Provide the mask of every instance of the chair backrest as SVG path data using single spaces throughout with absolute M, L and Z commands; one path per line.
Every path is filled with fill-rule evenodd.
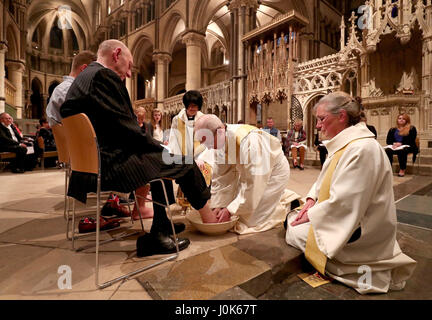
M 53 133 L 56 144 L 58 155 L 58 159 L 60 163 L 68 164 L 70 163 L 69 156 L 70 158 L 69 153 L 66 136 L 65 134 L 65 130 L 62 124 L 57 124 L 52 127 L 52 129 Z
M 45 146 L 43 137 L 41 136 L 37 136 L 37 140 L 36 138 L 38 146 L 42 152 L 45 150 Z
M 96 135 L 93 127 L 88 117 L 83 112 L 63 119 L 62 122 L 65 130 L 65 134 L 69 150 L 71 169 L 75 171 L 98 174 L 99 170 L 99 153 Z

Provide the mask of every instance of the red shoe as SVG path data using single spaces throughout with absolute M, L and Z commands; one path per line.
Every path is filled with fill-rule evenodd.
M 78 228 L 79 229 L 79 233 L 84 233 L 95 232 L 97 224 L 95 219 L 90 217 L 86 217 L 86 218 L 80 220 Z M 114 220 L 110 220 L 100 217 L 100 230 L 108 230 L 116 228 L 120 226 L 120 223 Z
M 125 218 L 130 217 L 130 214 L 128 209 L 121 205 L 120 204 L 120 198 L 116 195 L 110 194 L 110 195 L 107 201 L 103 207 L 101 211 L 101 216 L 105 217 L 106 218 Z

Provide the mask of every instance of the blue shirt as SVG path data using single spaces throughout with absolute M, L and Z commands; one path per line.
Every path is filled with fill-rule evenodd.
M 68 91 L 71 85 L 75 78 L 71 76 L 63 76 L 63 82 L 57 86 L 54 90 L 52 94 L 49 102 L 46 109 L 46 113 L 48 122 L 51 127 L 54 125 L 61 123 L 62 118 L 60 114 L 60 108 L 64 102 Z
M 394 136 L 395 140 L 395 142 L 402 143 L 403 138 L 399 133 L 399 129 L 396 129 L 395 132 Z

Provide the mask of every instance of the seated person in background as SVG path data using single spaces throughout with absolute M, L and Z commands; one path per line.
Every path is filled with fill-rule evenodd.
M 274 121 L 272 117 L 268 117 L 270 118 L 267 118 L 267 126 L 262 129 L 266 131 L 269 133 L 279 139 L 280 143 L 282 140 L 281 135 L 279 130 L 278 129 L 274 127 Z
M 291 203 L 301 197 L 290 190 L 286 189 L 290 174 L 289 163 L 284 155 L 278 139 L 264 131 L 250 125 L 224 125 L 216 115 L 204 115 L 195 123 L 195 137 L 209 149 L 214 149 L 211 153 L 213 157 L 204 160 L 212 166 L 213 174 L 211 184 L 211 206 L 217 214 L 220 222 L 229 221 L 232 214 L 240 217 L 233 230 L 240 234 L 244 234 L 265 231 L 275 227 L 283 222 L 287 212 L 291 209 Z
M 12 152 L 16 154 L 15 158 L 12 162 L 12 172 L 17 173 L 23 173 L 27 170 L 32 170 L 36 165 L 37 160 L 34 151 L 32 142 L 28 143 L 23 137 L 22 134 L 18 131 L 13 123 L 13 119 L 8 113 L 4 112 L 0 114 L 0 152 Z
M 152 110 L 150 124 L 151 122 L 151 133 L 154 139 L 165 145 L 168 145 L 168 138 L 169 137 L 164 134 L 164 130 L 162 122 L 162 114 L 161 110 L 156 108 Z
M 191 205 L 210 221 L 214 223 L 217 219 L 207 203 L 210 197 L 210 191 L 197 165 L 192 161 L 188 165 L 185 157 L 178 156 L 178 161 L 168 163 L 163 156 L 166 152 L 162 146 L 154 144 L 150 135 L 143 133 L 137 122 L 124 81 L 127 77 L 131 77 L 131 69 L 133 65 L 133 57 L 126 45 L 118 40 L 110 39 L 102 42 L 99 47 L 96 62 L 92 62 L 73 82 L 68 92 L 65 102 L 60 109 L 62 118 L 85 112 L 91 121 L 98 139 L 101 158 L 102 190 L 113 190 L 126 193 L 136 190 L 138 209 L 145 208 L 144 198 L 148 192 L 146 186 L 151 179 L 167 177 L 174 178 L 181 187 Z M 137 239 L 137 256 L 143 256 L 176 252 L 176 246 L 172 237 L 171 224 L 165 213 L 159 214 L 155 211 L 150 232 Z M 72 171 L 67 195 L 86 203 L 87 192 L 96 192 L 97 175 L 89 174 Z M 151 184 L 153 201 L 165 204 L 165 198 L 162 192 L 156 192 L 160 186 L 159 181 Z M 187 238 L 179 238 L 179 250 L 187 248 L 190 242 Z M 185 225 L 180 223 L 175 225 L 177 234 L 185 229 Z
M 314 143 L 315 149 L 319 152 L 321 167 L 321 169 L 326 159 L 327 155 L 328 154 L 327 149 L 325 146 L 322 142 L 322 135 L 321 130 L 318 130 L 318 131 L 315 136 L 315 140 Z
M 51 96 L 48 104 L 46 110 L 47 119 L 51 127 L 57 124 L 60 124 L 62 119 L 60 112 L 60 107 L 64 102 L 68 91 L 71 85 L 74 80 L 87 66 L 87 65 L 96 60 L 96 56 L 93 52 L 85 50 L 79 53 L 74 57 L 72 61 L 71 70 L 68 76 L 63 76 L 63 82 L 56 86 Z
M 400 170 L 397 176 L 404 177 L 407 164 L 407 156 L 409 153 L 413 153 L 413 162 L 415 161 L 418 150 L 417 146 L 415 141 L 417 136 L 417 132 L 415 126 L 410 125 L 410 118 L 408 114 L 402 114 L 397 117 L 396 123 L 396 127 L 390 129 L 388 133 L 386 141 L 387 145 L 385 148 L 385 151 L 387 155 L 391 165 L 392 165 L 393 161 L 393 155 L 396 154 L 398 158 Z
M 286 145 L 286 150 L 290 150 L 291 152 L 293 164 L 293 168 L 299 168 L 300 170 L 304 170 L 304 161 L 307 148 L 305 144 L 306 140 L 306 133 L 303 127 L 303 121 L 300 119 L 296 119 L 294 122 L 294 128 L 288 131 L 287 136 L 285 141 Z M 300 164 L 298 164 L 297 159 L 298 153 L 300 157 Z
M 37 153 L 40 157 L 44 151 L 56 151 L 56 145 L 53 134 L 47 119 L 43 117 L 39 121 L 40 127 L 36 135 L 36 139 Z M 41 160 L 45 162 L 45 167 L 51 167 L 56 166 L 56 158 L 49 158 Z
M 287 243 L 303 251 L 307 260 L 322 274 L 335 279 L 355 289 L 360 293 L 385 293 L 390 289 L 397 290 L 402 289 L 414 270 L 416 262 L 401 252 L 396 238 L 397 224 L 393 190 L 393 180 L 392 171 L 382 147 L 360 119 L 360 105 L 345 92 L 333 92 L 322 98 L 314 108 L 318 120 L 317 126 L 322 132 L 328 152 L 328 157 L 318 178 L 307 195 L 307 202 L 299 213 L 293 212 L 288 215 L 286 238 Z M 364 281 L 366 272 L 370 281 Z
M 377 132 L 374 126 L 370 125 L 367 124 L 367 120 L 365 112 L 362 111 L 360 114 L 360 121 L 364 122 L 369 130 L 374 134 L 376 140 L 377 136 Z

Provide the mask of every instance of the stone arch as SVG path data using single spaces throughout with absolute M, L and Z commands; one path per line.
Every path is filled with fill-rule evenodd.
M 12 25 L 13 24 L 9 24 L 6 29 L 6 37 L 8 44 L 8 49 L 6 53 L 6 56 L 8 59 L 17 60 L 20 58 L 20 49 L 19 42 L 16 38 L 16 36 L 20 34 Z
M 183 82 L 176 85 L 172 88 L 170 90 L 168 95 L 169 97 L 181 94 L 186 92 L 185 87 L 186 83 L 184 82 Z
M 163 28 L 161 28 L 162 39 L 160 41 L 160 50 L 171 53 L 182 32 L 186 29 L 186 25 L 185 21 L 186 21 L 182 13 L 176 10 L 172 10 L 169 17 L 167 18 Z M 182 26 L 184 26 L 182 31 Z
M 350 68 L 344 74 L 342 78 L 341 89 L 343 91 L 348 93 L 352 96 L 355 96 L 360 95 L 358 85 L 358 74 L 356 69 Z
M 220 9 L 229 4 L 229 1 L 225 0 L 224 2 L 219 0 L 219 4 L 218 1 L 197 1 L 195 8 L 193 8 L 193 13 L 192 17 L 195 17 L 191 21 L 191 28 L 204 32 L 212 19 L 214 19 L 215 15 Z M 212 7 L 208 6 L 212 5 Z
M 31 102 L 30 108 L 31 118 L 34 119 L 39 119 L 44 115 L 45 111 L 43 108 L 44 107 L 43 96 L 44 89 L 41 81 L 38 77 L 34 77 L 31 82 L 31 89 L 32 93 L 30 97 L 30 104 Z
M 316 126 L 316 118 L 313 112 L 313 108 L 320 98 L 326 95 L 328 93 L 325 91 L 320 91 L 314 93 L 308 97 L 303 106 L 303 125 L 306 132 L 307 138 L 307 146 L 312 147 L 314 142 L 315 134 L 317 133 Z

